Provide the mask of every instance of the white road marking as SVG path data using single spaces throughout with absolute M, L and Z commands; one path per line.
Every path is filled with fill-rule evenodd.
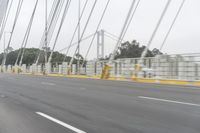
M 173 103 L 185 105 L 194 106 L 200 107 L 200 104 L 189 103 L 185 102 L 176 101 L 163 99 L 156 98 L 150 97 L 138 96 L 138 98 L 151 100 L 164 102 Z
M 55 86 L 57 84 L 46 82 L 41 82 L 41 84 L 46 85 Z
M 47 119 L 52 121 L 60 125 L 73 131 L 77 133 L 87 133 L 83 131 L 74 127 L 63 122 L 50 116 L 40 112 L 37 112 L 35 113 L 45 118 L 47 118 Z

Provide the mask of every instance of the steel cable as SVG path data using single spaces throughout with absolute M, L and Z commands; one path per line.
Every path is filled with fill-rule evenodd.
M 23 2 L 23 0 L 19 0 L 16 13 L 13 26 L 12 25 L 11 35 L 9 39 L 9 40 L 6 51 L 4 56 L 3 63 L 1 64 L 5 65 L 6 63 L 7 56 L 9 47 L 10 47 L 12 38 L 13 37 L 13 33 L 15 29 L 17 22 L 21 9 Z
M 10 13 L 10 11 L 12 6 L 13 0 L 10 0 L 10 3 L 7 11 L 2 23 L 0 33 L 0 41 L 2 39 L 3 33 L 8 19 L 8 17 Z
M 94 33 L 92 34 L 91 34 L 81 40 L 80 42 L 82 42 L 94 36 L 94 34 L 97 34 L 95 33 Z M 69 48 L 71 46 L 69 46 L 64 48 L 60 50 L 58 51 L 61 52 Z M 78 43 L 79 42 L 76 42 L 72 43 L 71 47 L 77 45 Z
M 137 2 L 134 10 L 131 17 L 125 30 L 124 35 L 123 35 L 120 43 L 122 43 L 122 41 L 124 38 L 128 30 L 128 28 L 129 28 L 134 16 L 135 16 L 135 14 L 137 10 L 141 0 L 137 0 L 139 1 Z
M 58 38 L 60 34 L 61 29 L 65 20 L 66 16 L 68 12 L 69 7 L 71 2 L 71 0 L 68 0 L 65 7 L 64 12 L 62 16 L 61 22 L 57 33 L 53 47 L 49 58 L 48 63 L 50 63 L 51 62 L 53 53 L 58 40 Z
M 133 0 L 132 2 L 129 10 L 125 21 L 123 26 L 118 40 L 113 52 L 111 55 L 110 60 L 109 58 L 109 63 L 114 60 L 115 55 L 119 46 L 121 41 L 124 34 L 125 28 L 126 28 L 131 15 L 133 8 L 135 4 L 136 0 Z
M 26 45 L 27 47 L 27 42 L 29 38 L 30 33 L 34 18 L 38 3 L 38 0 L 36 0 L 36 2 L 31 16 L 28 27 L 26 33 L 24 37 L 24 39 L 22 43 L 22 46 L 19 53 L 18 54 L 18 59 L 17 59 L 15 64 L 17 64 L 19 59 L 20 54 L 21 54 L 20 63 L 19 61 L 19 66 L 23 65 L 22 64 L 23 59 L 25 51 Z M 22 55 L 21 53 L 22 51 Z
M 145 57 L 150 46 L 151 45 L 154 38 L 158 30 L 158 28 L 159 28 L 162 21 L 170 5 L 171 1 L 172 0 L 168 0 L 166 5 L 165 6 L 165 7 L 162 13 L 156 26 L 154 30 L 152 35 L 151 36 L 149 41 L 144 51 L 143 52 L 139 61 L 139 64 L 142 64 L 142 61 L 144 57 Z
M 57 5 L 54 11 L 52 19 L 50 22 L 50 24 L 47 31 L 48 34 L 47 35 L 48 40 L 47 41 L 47 46 L 49 46 L 49 43 L 53 35 L 53 33 L 55 29 L 59 16 L 64 2 L 64 0 L 60 0 L 57 4 Z M 41 50 L 39 52 L 36 61 L 35 59 L 35 64 L 38 64 L 41 54 L 42 51 Z M 44 39 L 42 39 L 40 46 L 40 50 L 42 48 L 41 47 L 43 47 L 45 43 L 44 44 Z M 45 35 L 44 33 L 43 35 Z
M 111 0 L 108 0 L 105 7 L 100 19 L 100 20 L 97 26 L 95 33 L 96 33 L 97 33 L 99 29 L 104 17 L 109 5 L 110 1 Z M 92 45 L 96 36 L 96 34 L 94 34 L 94 35 L 91 41 L 88 49 L 84 59 L 86 60 L 86 59 L 88 55 Z M 82 67 L 84 63 L 82 63 L 81 67 Z M 84 61 L 83 60 L 83 62 L 84 62 Z
M 80 39 L 81 41 L 83 37 L 87 28 L 90 21 L 92 15 L 96 6 L 96 4 L 98 0 L 95 0 L 94 4 L 93 5 L 89 15 L 87 21 L 85 25 L 82 33 L 80 37 L 79 41 L 80 43 Z M 69 66 L 71 66 L 74 60 L 76 53 L 78 50 L 78 46 L 77 46 L 73 56 L 72 56 Z
M 72 45 L 74 39 L 79 26 L 79 22 L 78 22 L 73 33 L 72 38 L 70 41 L 69 45 L 64 57 L 63 62 L 65 62 L 65 60 L 68 55 L 70 49 Z M 88 0 L 86 0 L 84 4 L 84 6 L 82 10 L 82 12 L 80 16 L 79 21 L 81 21 L 87 5 L 88 4 Z
M 178 16 L 179 16 L 182 9 L 184 5 L 185 1 L 186 0 L 183 0 L 178 10 L 178 12 L 177 12 L 175 17 L 166 35 L 163 42 L 162 43 L 162 44 L 159 50 L 160 52 L 162 50 L 171 32 L 177 20 Z

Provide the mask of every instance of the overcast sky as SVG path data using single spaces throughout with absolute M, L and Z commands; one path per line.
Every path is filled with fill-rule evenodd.
M 200 0 L 187 0 L 180 15 L 163 49 L 163 52 L 171 54 L 190 53 L 199 53 L 200 49 Z M 136 13 L 128 31 L 124 39 L 128 41 L 137 40 L 142 45 L 146 45 L 149 40 L 155 26 L 167 1 L 168 0 L 141 0 L 141 2 Z M 119 35 L 132 0 L 111 0 L 111 3 L 100 28 L 118 36 Z M 24 0 L 23 7 L 17 23 L 12 42 L 11 46 L 15 49 L 19 48 L 22 42 L 31 14 L 33 10 L 34 4 L 36 0 Z M 68 46 L 73 32 L 75 27 L 77 23 L 78 5 L 78 0 L 73 0 L 71 5 L 59 38 L 58 44 L 55 49 L 58 50 Z M 28 47 L 39 47 L 39 43 L 44 29 L 44 4 L 45 0 L 39 0 L 39 3 L 28 43 Z M 155 48 L 159 48 L 170 25 L 180 5 L 182 0 L 172 0 L 170 7 L 166 15 L 152 44 L 151 49 Z M 85 36 L 94 33 L 102 12 L 107 0 L 98 0 L 97 6 L 90 22 L 87 30 Z M 14 2 L 11 12 L 8 23 L 6 26 L 6 31 L 10 31 L 13 24 L 13 20 L 15 13 L 17 5 L 18 0 L 13 0 Z M 110 53 L 113 49 L 116 43 L 116 42 L 106 37 L 105 40 L 105 50 L 106 54 Z M 91 8 L 92 4 L 95 0 L 89 0 L 89 4 L 85 13 L 84 18 L 82 22 L 82 30 L 86 20 L 86 18 Z M 81 54 L 84 55 L 90 41 L 90 39 L 81 43 Z M 89 55 L 91 59 L 96 57 L 96 40 Z M 48 4 L 49 10 L 52 5 L 52 0 L 48 0 Z M 3 40 L 1 40 L 1 45 L 0 47 L 2 52 L 3 46 Z M 71 48 L 70 54 L 72 54 L 75 48 Z M 6 37 L 8 42 L 9 35 L 7 33 Z M 85 0 L 81 0 L 83 7 Z M 55 37 L 54 37 L 50 45 L 51 47 L 53 41 Z

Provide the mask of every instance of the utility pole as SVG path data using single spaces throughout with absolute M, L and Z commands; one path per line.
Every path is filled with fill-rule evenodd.
M 80 16 L 81 4 L 81 0 L 78 0 L 78 49 L 77 56 L 78 54 L 77 65 L 77 73 L 80 74 L 80 31 L 81 33 L 80 24 Z
M 47 64 L 48 60 L 47 57 L 48 59 L 47 55 L 48 57 L 47 53 L 48 54 L 47 48 L 48 44 L 47 40 L 48 42 L 48 15 L 47 17 L 48 11 L 48 7 L 47 3 L 48 5 L 47 0 L 45 0 L 45 45 L 44 49 L 45 53 L 45 60 L 44 71 L 46 75 L 47 70 L 46 72 L 47 68 Z

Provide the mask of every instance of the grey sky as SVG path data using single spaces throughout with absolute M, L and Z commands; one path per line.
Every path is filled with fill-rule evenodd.
M 186 0 L 186 2 L 181 13 L 173 30 L 169 37 L 163 50 L 166 53 L 172 54 L 181 53 L 199 53 L 200 47 L 199 43 L 200 39 L 199 35 L 200 35 L 200 0 Z M 135 39 L 141 43 L 141 45 L 146 45 L 151 35 L 161 13 L 167 1 L 168 0 L 142 0 L 125 38 L 125 40 L 131 41 Z M 103 22 L 101 28 L 107 31 L 116 35 L 119 35 L 121 29 L 129 8 L 130 4 L 132 0 L 111 0 L 110 5 Z M 15 50 L 20 47 L 30 16 L 34 6 L 35 0 L 24 0 L 23 9 L 20 15 L 16 28 L 12 42 L 12 46 Z M 72 36 L 73 31 L 77 22 L 77 4 L 77 0 L 72 0 L 72 4 L 71 6 L 63 27 L 56 50 L 59 50 L 67 46 Z M 28 47 L 38 47 L 44 28 L 44 4 L 45 0 L 39 0 L 39 6 L 37 10 L 32 30 L 28 44 Z M 160 47 L 165 35 L 182 0 L 173 0 L 169 9 L 161 26 L 157 35 L 152 44 L 151 49 L 155 47 Z M 107 0 L 99 0 L 94 14 L 85 35 L 86 36 L 94 32 L 99 19 Z M 6 27 L 6 31 L 10 30 L 13 23 L 13 16 L 15 12 L 17 5 L 18 0 L 14 0 L 14 6 L 11 13 L 12 14 L 9 18 L 9 22 Z M 110 53 L 113 49 L 116 43 L 108 38 L 106 38 L 106 42 L 105 47 L 106 54 Z M 85 14 L 82 24 L 82 29 L 86 20 L 86 16 L 87 16 L 94 0 L 89 0 L 89 5 Z M 88 47 L 89 40 L 83 42 L 81 48 L 81 52 L 83 55 Z M 89 58 L 96 58 L 96 41 L 90 53 Z M 49 8 L 51 5 L 53 0 L 49 0 Z M 3 41 L 1 41 L 1 52 L 3 47 Z M 74 48 L 72 48 L 70 54 L 72 54 Z M 86 0 L 82 0 L 82 4 L 83 2 Z M 7 39 L 9 37 L 7 34 Z

